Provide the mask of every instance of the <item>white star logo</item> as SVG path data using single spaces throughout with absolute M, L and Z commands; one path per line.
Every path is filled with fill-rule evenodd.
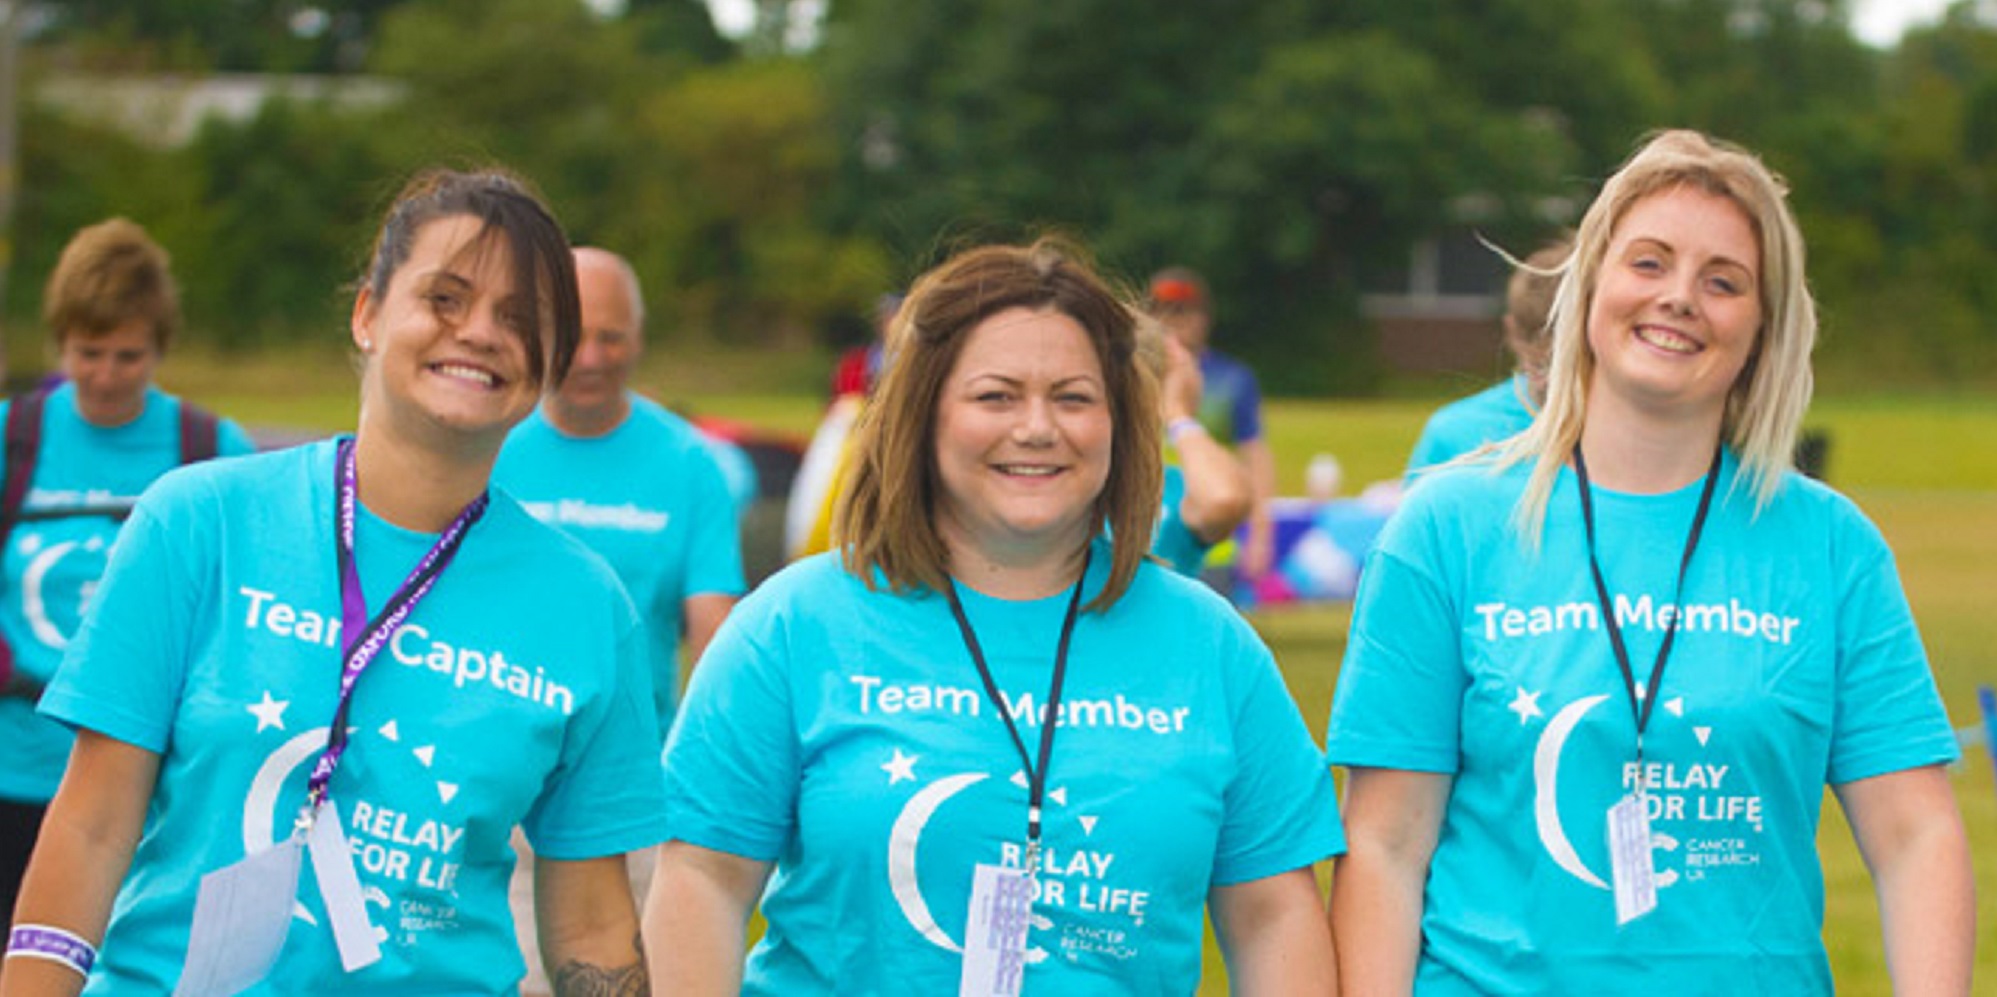
M 288 707 L 289 701 L 274 701 L 269 691 L 264 690 L 261 703 L 249 705 L 246 709 L 257 717 L 257 733 L 273 727 L 281 731 L 286 730 L 282 714 Z
M 1541 692 L 1529 692 L 1522 687 L 1518 687 L 1516 697 L 1506 708 L 1518 715 L 1522 726 L 1526 725 L 1534 718 L 1542 717 L 1543 713 L 1536 702 Z
M 890 775 L 890 786 L 903 781 L 912 781 L 916 779 L 913 769 L 920 756 L 905 755 L 899 748 L 894 748 L 892 759 L 879 767 Z

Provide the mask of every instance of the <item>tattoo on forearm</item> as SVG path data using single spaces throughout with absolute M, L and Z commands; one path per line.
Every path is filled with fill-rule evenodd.
M 639 962 L 623 967 L 603 967 L 571 960 L 555 968 L 550 977 L 555 997 L 649 997 L 650 993 L 648 975 L 641 955 Z

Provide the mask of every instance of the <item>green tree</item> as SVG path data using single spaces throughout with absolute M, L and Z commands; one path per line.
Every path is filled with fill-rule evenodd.
M 119 214 L 140 224 L 173 256 L 175 271 L 185 287 L 200 278 L 187 269 L 215 232 L 198 206 L 201 199 L 200 179 L 186 157 L 140 145 L 126 136 L 104 128 L 71 122 L 31 103 L 23 106 L 20 130 L 20 183 L 12 230 L 13 255 L 6 290 L 12 367 L 34 367 L 41 358 L 35 345 L 46 336 L 38 319 L 43 285 L 63 247 L 79 228 Z M 198 333 L 204 316 L 190 308 L 190 331 Z
M 537 181 L 577 239 L 601 243 L 630 256 L 645 281 L 658 326 L 749 342 L 799 341 L 833 313 L 856 310 L 881 284 L 879 255 L 865 239 L 836 237 L 820 216 L 835 157 L 821 91 L 807 67 L 784 58 L 714 62 L 706 42 L 658 50 L 652 7 L 623 18 L 601 19 L 579 4 L 534 0 L 413 0 L 387 18 L 373 67 L 410 85 L 396 143 L 414 159 L 498 159 Z
M 1576 167 L 1577 136 L 1600 143 L 1642 114 L 1651 80 L 1640 67 L 1626 70 L 1600 38 L 1622 24 L 1583 0 L 1467 2 L 1313 4 L 1294 0 L 1175 7 L 1167 14 L 1136 0 L 945 0 L 913 7 L 881 0 L 835 6 L 823 56 L 844 155 L 840 219 L 920 264 L 963 232 L 1008 238 L 1048 225 L 1076 231 L 1113 264 L 1134 272 L 1175 260 L 1207 270 L 1224 309 L 1230 346 L 1256 358 L 1276 389 L 1365 388 L 1376 375 L 1357 308 L 1360 277 L 1376 261 L 1405 259 L 1409 242 L 1446 221 L 1472 220 L 1504 231 L 1527 224 Z M 1510 61 L 1467 57 L 1495 34 L 1513 43 Z M 1561 114 L 1553 97 L 1584 92 L 1587 115 Z M 1463 20 L 1465 39 L 1436 35 L 1431 20 Z
M 351 299 L 344 286 L 357 275 L 394 172 L 380 140 L 380 112 L 355 113 L 313 104 L 272 102 L 247 124 L 208 124 L 187 151 L 201 172 L 200 217 L 214 237 L 187 258 L 188 307 L 203 317 L 219 344 L 228 348 L 263 346 L 304 337 L 339 337 Z

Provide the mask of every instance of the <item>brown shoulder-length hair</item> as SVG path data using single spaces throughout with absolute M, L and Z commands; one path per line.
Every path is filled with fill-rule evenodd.
M 1112 558 L 1109 580 L 1086 608 L 1105 611 L 1127 590 L 1150 546 L 1161 503 L 1162 461 L 1156 379 L 1136 358 L 1136 314 L 1072 244 L 1044 237 L 1027 246 L 992 245 L 961 252 L 918 279 L 888 332 L 886 369 L 859 423 L 847 480 L 834 516 L 833 539 L 847 570 L 873 587 L 878 573 L 894 591 L 942 590 L 948 580 L 948 552 L 935 520 L 940 488 L 934 428 L 938 399 L 970 333 L 989 317 L 1013 307 L 1058 312 L 1079 323 L 1089 337 L 1102 368 L 1113 429 L 1110 470 L 1092 516 L 1109 530 Z

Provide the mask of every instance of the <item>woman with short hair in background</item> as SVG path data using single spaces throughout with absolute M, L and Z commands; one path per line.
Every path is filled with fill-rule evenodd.
M 102 575 L 118 530 L 140 493 L 159 476 L 187 461 L 253 452 L 253 440 L 233 421 L 221 420 L 154 386 L 154 374 L 181 323 L 178 291 L 167 252 L 132 220 L 114 218 L 78 230 L 65 247 L 46 284 L 42 304 L 44 322 L 55 348 L 61 381 L 0 404 L 0 424 L 8 428 L 9 458 L 0 483 L 0 661 L 0 881 L 0 919 L 10 917 L 44 812 L 60 780 L 75 736 L 61 724 L 37 714 L 34 707 L 80 623 L 88 597 Z

